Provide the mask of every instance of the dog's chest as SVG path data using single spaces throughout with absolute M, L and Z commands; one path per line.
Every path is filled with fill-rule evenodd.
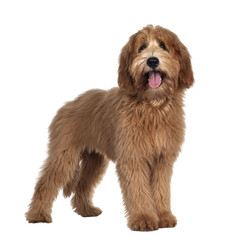
M 138 111 L 134 112 L 129 120 L 130 124 L 128 130 L 129 135 L 132 140 L 133 144 L 130 144 L 139 152 L 147 157 L 150 155 L 154 156 L 158 156 L 162 154 L 162 152 L 175 152 L 180 150 L 180 147 L 183 141 L 184 131 L 184 123 L 182 115 L 175 115 L 172 111 L 165 112 L 158 109 L 146 111 Z
M 139 140 L 145 143 L 146 146 L 148 146 L 148 151 L 153 153 L 155 155 L 160 155 L 163 150 L 167 148 L 168 144 L 172 141 L 174 137 L 172 128 L 171 124 L 170 124 L 163 119 L 163 118 L 156 114 L 151 116 L 146 116 L 141 128 L 138 130 L 142 133 L 139 135 L 143 137 L 139 139 Z

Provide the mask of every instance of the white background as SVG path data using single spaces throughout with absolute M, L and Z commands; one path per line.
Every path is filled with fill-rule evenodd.
M 0 185 L 0 239 L 7 239 L 135 239 L 217 239 L 221 237 L 227 239 L 240 239 L 239 228 L 240 199 L 239 186 L 240 158 L 239 149 L 240 139 L 239 114 L 240 62 L 239 8 L 236 1 L 160 1 L 143 0 L 133 1 L 67 1 L 35 0 L 21 1 L 1 0 L 0 5 L 0 138 L 1 149 Z M 192 56 L 192 62 L 196 81 L 194 87 L 187 91 L 185 103 L 187 128 L 186 139 L 181 155 L 175 165 L 172 183 L 172 210 L 179 220 L 175 229 L 160 229 L 154 232 L 143 233 L 130 231 L 126 225 L 120 189 L 113 164 L 111 164 L 103 181 L 96 191 L 94 203 L 103 209 L 102 215 L 96 218 L 82 218 L 72 211 L 69 199 L 64 199 L 61 193 L 53 205 L 53 224 L 27 224 L 24 215 L 31 198 L 40 167 L 46 156 L 48 136 L 47 129 L 58 108 L 81 93 L 92 88 L 108 89 L 117 86 L 118 57 L 121 49 L 131 35 L 148 24 L 160 25 L 174 31 L 187 47 Z

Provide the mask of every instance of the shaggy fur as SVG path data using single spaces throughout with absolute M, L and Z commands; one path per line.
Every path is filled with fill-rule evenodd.
M 133 230 L 154 230 L 164 227 L 173 227 L 178 223 L 170 208 L 170 183 L 173 165 L 180 151 L 184 138 L 184 127 L 183 96 L 185 89 L 190 87 L 194 82 L 189 52 L 175 34 L 161 27 L 149 25 L 130 37 L 129 42 L 123 47 L 120 57 L 118 84 L 120 88 L 114 88 L 108 91 L 100 90 L 91 90 L 81 95 L 73 101 L 69 102 L 58 111 L 49 128 L 50 136 L 48 157 L 45 162 L 36 186 L 26 217 L 30 223 L 45 222 L 51 223 L 51 211 L 53 202 L 57 196 L 59 189 L 63 188 L 63 192 L 66 197 L 73 193 L 72 204 L 74 211 L 84 217 L 101 215 L 101 210 L 93 205 L 92 200 L 94 189 L 102 178 L 107 168 L 110 159 L 115 162 L 128 219 L 128 226 Z M 161 77 L 161 85 L 153 88 L 150 85 L 149 74 L 153 71 Z M 160 61 L 158 66 L 150 67 L 147 62 L 150 57 L 155 57 Z

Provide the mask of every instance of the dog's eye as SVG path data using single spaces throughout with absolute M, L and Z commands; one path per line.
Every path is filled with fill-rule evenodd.
M 139 49 L 138 53 L 139 53 L 144 50 L 147 46 L 146 45 L 142 45 Z
M 163 50 L 167 50 L 165 44 L 162 42 L 160 42 L 160 46 Z

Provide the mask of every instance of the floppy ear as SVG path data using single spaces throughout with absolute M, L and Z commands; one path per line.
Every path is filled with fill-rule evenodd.
M 133 86 L 133 80 L 129 72 L 129 67 L 131 63 L 132 40 L 131 37 L 129 41 L 125 46 L 124 46 L 121 52 L 119 60 L 118 77 L 118 84 L 121 89 L 131 89 Z
M 185 47 L 182 43 L 178 52 L 179 61 L 180 65 L 179 77 L 178 79 L 180 88 L 189 88 L 193 85 L 194 81 L 194 78 L 191 63 L 191 58 L 189 53 L 186 47 Z

